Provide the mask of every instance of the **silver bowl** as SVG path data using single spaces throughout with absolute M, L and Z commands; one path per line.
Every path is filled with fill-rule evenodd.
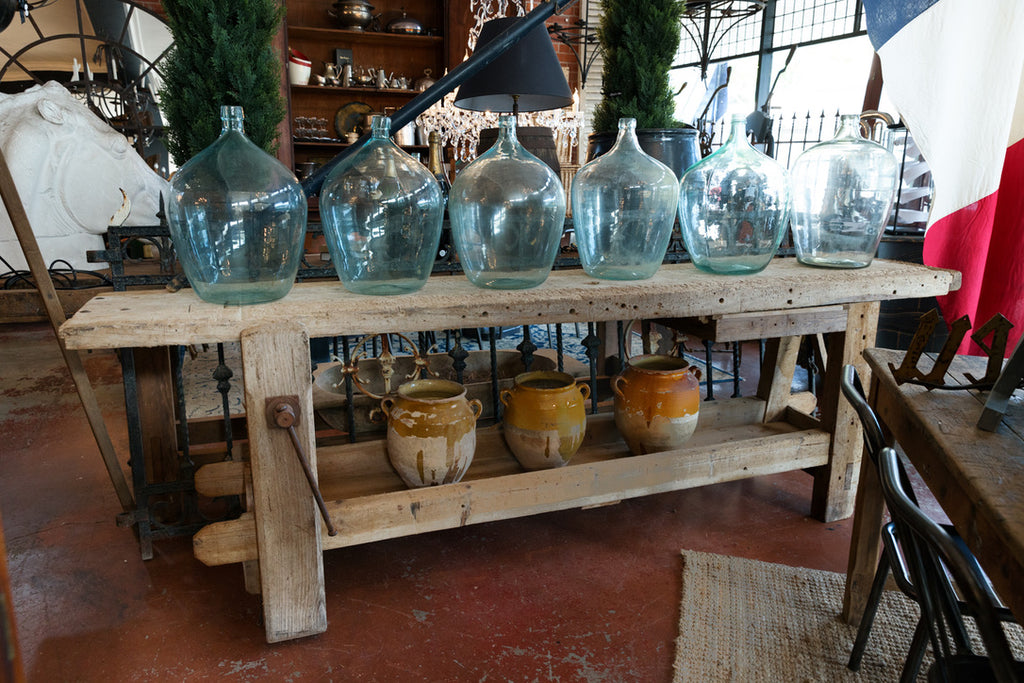
M 342 29 L 355 30 L 365 30 L 370 23 L 373 17 L 371 13 L 374 7 L 364 0 L 338 0 L 327 13 L 336 20 Z

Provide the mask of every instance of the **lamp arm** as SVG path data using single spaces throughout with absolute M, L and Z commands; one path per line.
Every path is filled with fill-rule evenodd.
M 764 104 L 761 108 L 765 114 L 769 114 L 770 108 L 770 102 L 776 86 L 781 76 L 787 69 L 796 51 L 797 47 L 795 45 L 791 47 L 789 51 L 783 67 L 778 73 L 775 78 L 767 96 Z
M 391 117 L 391 130 L 398 130 L 414 120 L 432 105 L 493 61 L 531 31 L 535 27 L 576 2 L 578 0 L 548 0 L 537 7 L 477 51 L 468 59 L 411 100 Z M 326 176 L 342 161 L 360 148 L 371 135 L 364 133 L 357 141 L 343 150 L 301 183 L 307 196 L 318 195 Z

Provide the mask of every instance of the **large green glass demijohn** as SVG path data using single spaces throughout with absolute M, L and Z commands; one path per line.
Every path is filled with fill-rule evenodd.
M 811 147 L 800 155 L 792 168 L 793 190 L 793 239 L 798 261 L 807 265 L 837 268 L 856 268 L 868 266 L 873 259 L 890 216 L 897 192 L 899 165 L 894 155 L 884 147 L 861 136 L 859 115 L 843 115 L 834 138 Z
M 390 118 L 375 115 L 372 120 L 372 136 L 359 151 L 338 164 L 326 178 L 320 196 L 320 211 L 324 232 L 337 274 L 346 288 L 356 293 L 374 295 L 393 295 L 413 292 L 423 287 L 430 275 L 440 239 L 445 201 L 440 186 L 430 171 L 390 139 Z
M 271 301 L 284 297 L 293 286 L 303 251 L 307 217 L 307 199 L 296 178 L 286 167 L 247 138 L 244 131 L 244 113 L 240 106 L 222 106 L 222 132 L 216 140 L 183 165 L 171 179 L 171 193 L 167 205 L 168 222 L 178 258 L 191 285 L 200 299 L 217 304 L 252 304 Z
M 517 140 L 515 116 L 503 114 L 499 119 L 499 131 L 496 143 L 457 175 L 449 195 L 449 212 L 457 255 L 468 279 L 477 286 L 496 289 L 523 289 L 540 285 L 547 277 L 554 263 L 564 226 L 566 205 L 564 190 L 558 177 L 549 166 L 525 149 Z
M 608 152 L 583 166 L 574 176 L 571 193 L 576 241 L 583 270 L 592 277 L 615 280 L 645 279 L 651 277 L 662 263 L 671 237 L 678 201 L 677 179 L 670 168 L 644 152 L 637 141 L 635 118 L 620 118 L 617 141 Z
M 707 272 L 723 274 L 750 274 L 763 270 L 776 254 L 786 230 L 790 204 L 790 183 L 787 171 L 777 162 L 752 147 L 746 136 L 744 115 L 732 115 L 729 138 L 722 147 L 690 168 L 681 178 L 679 206 L 680 225 L 685 245 L 694 265 Z

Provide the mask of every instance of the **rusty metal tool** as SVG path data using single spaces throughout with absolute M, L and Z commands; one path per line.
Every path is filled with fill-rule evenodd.
M 318 487 L 316 479 L 294 426 L 300 422 L 299 396 L 280 396 L 266 399 L 266 413 L 269 424 L 287 431 L 310 488 L 330 536 L 336 536 L 337 532 L 332 522 L 323 497 Z

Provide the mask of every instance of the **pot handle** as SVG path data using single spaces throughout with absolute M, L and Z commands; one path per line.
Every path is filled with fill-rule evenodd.
M 395 400 L 391 397 L 384 397 L 380 402 L 380 407 L 386 418 L 390 419 L 391 409 Z
M 617 375 L 612 381 L 612 388 L 615 394 L 621 398 L 625 399 L 622 389 L 621 384 L 628 384 L 628 382 L 623 375 Z
M 500 402 L 505 406 L 508 407 L 511 399 L 511 390 L 505 389 L 500 392 L 499 397 Z
M 474 414 L 474 419 L 477 420 L 481 417 L 482 413 L 482 404 L 480 400 L 476 399 L 472 399 L 467 402 L 470 408 Z
M 699 381 L 701 380 L 702 376 L 701 370 L 697 367 L 691 364 L 686 370 L 691 373 Z
M 589 398 L 590 394 L 590 385 L 586 383 L 576 385 L 580 392 L 584 401 Z

